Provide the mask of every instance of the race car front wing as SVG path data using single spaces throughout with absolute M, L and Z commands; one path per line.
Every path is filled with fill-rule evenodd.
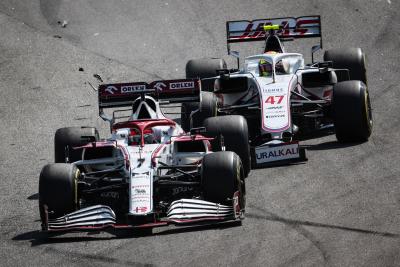
M 116 215 L 110 207 L 103 205 L 98 205 L 92 206 L 70 213 L 58 218 L 48 220 L 47 225 L 43 225 L 43 230 L 51 232 L 70 231 L 76 231 L 99 230 L 110 228 L 120 229 L 135 228 L 157 227 L 172 224 L 178 225 L 185 224 L 205 222 L 226 221 L 242 220 L 242 216 L 237 200 L 234 198 L 232 206 L 223 205 L 207 201 L 195 199 L 182 199 L 172 202 L 168 210 L 166 218 L 155 222 L 138 225 L 116 224 Z

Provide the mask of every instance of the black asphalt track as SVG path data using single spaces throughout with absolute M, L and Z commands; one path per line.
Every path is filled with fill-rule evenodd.
M 397 0 L 267 1 L 241 1 L 237 0 L 205 1 L 61 0 L 0 0 L 0 135 L 1 139 L 0 168 L 0 266 L 106 266 L 110 265 L 157 266 L 400 266 L 400 104 L 400 63 L 400 8 Z M 235 62 L 226 55 L 225 20 L 318 14 L 322 16 L 324 45 L 326 49 L 338 47 L 361 47 L 367 55 L 369 87 L 373 107 L 374 131 L 368 143 L 339 145 L 333 135 L 306 141 L 309 161 L 305 164 L 283 167 L 253 170 L 247 180 L 247 214 L 242 226 L 204 227 L 183 230 L 172 228 L 156 230 L 154 235 L 118 238 L 109 234 L 69 234 L 46 241 L 41 233 L 37 203 L 38 179 L 42 166 L 53 161 L 53 135 L 57 128 L 68 126 L 91 125 L 100 128 L 102 136 L 107 135 L 107 124 L 97 117 L 96 94 L 88 84 L 98 85 L 92 74 L 99 74 L 105 82 L 142 81 L 184 77 L 184 66 L 189 59 L 204 57 L 224 57 L 233 68 Z M 308 55 L 313 41 L 291 42 L 286 49 Z M 241 51 L 257 53 L 263 48 L 260 43 L 245 47 Z M 316 58 L 323 58 L 320 51 Z

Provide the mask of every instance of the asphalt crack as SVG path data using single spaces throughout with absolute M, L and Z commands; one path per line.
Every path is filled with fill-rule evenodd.
M 258 219 L 262 219 L 281 222 L 288 226 L 291 229 L 295 231 L 306 239 L 318 250 L 322 257 L 323 261 L 325 265 L 329 265 L 329 261 L 330 257 L 329 256 L 328 251 L 318 239 L 309 231 L 303 227 L 303 222 L 295 220 L 286 219 L 277 215 L 256 207 L 251 207 L 261 211 L 264 213 L 268 213 L 268 215 L 261 215 L 249 213 L 246 213 L 246 217 Z
M 263 209 L 256 207 L 250 207 L 262 212 L 264 214 L 258 214 L 250 212 L 246 212 L 246 217 L 255 219 L 273 221 L 279 222 L 283 223 L 292 229 L 311 242 L 311 243 L 320 253 L 325 264 L 325 265 L 329 265 L 330 257 L 328 251 L 324 246 L 321 241 L 316 238 L 313 233 L 304 228 L 303 226 L 307 226 L 339 230 L 371 235 L 384 237 L 389 238 L 399 238 L 400 234 L 388 232 L 377 231 L 365 229 L 335 225 L 308 221 L 285 218 L 267 211 Z
M 246 217 L 250 218 L 281 222 L 286 224 L 295 226 L 299 225 L 316 227 L 332 229 L 347 231 L 378 236 L 392 238 L 400 238 L 400 234 L 388 232 L 377 231 L 365 229 L 351 227 L 336 225 L 307 221 L 298 220 L 285 218 L 268 212 L 268 215 L 261 215 L 253 213 L 246 213 Z

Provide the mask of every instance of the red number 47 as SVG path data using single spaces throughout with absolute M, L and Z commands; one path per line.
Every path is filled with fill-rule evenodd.
M 272 105 L 276 103 L 276 104 L 280 104 L 282 101 L 284 97 L 284 95 L 279 95 L 281 96 L 270 96 L 266 99 L 265 103 L 269 103 L 272 104 Z

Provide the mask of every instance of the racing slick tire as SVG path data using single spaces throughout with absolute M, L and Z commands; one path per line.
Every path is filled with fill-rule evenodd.
M 358 80 L 362 82 L 367 85 L 367 77 L 366 70 L 365 55 L 361 49 L 362 48 L 342 48 L 338 49 L 332 49 L 325 51 L 324 56 L 324 61 L 333 61 L 333 68 L 340 69 L 349 69 L 350 80 Z
M 68 150 L 68 162 L 74 162 L 82 159 L 82 149 L 68 149 L 75 146 L 81 146 L 85 145 L 90 142 L 99 140 L 99 134 L 96 128 L 92 127 L 64 127 L 66 128 L 61 128 L 56 131 L 54 140 L 55 154 L 55 163 L 66 163 L 66 151 Z
M 39 208 L 42 221 L 44 223 L 46 219 L 45 214 L 45 206 L 47 207 L 48 215 L 51 220 L 77 210 L 78 204 L 77 185 L 77 181 L 79 174 L 78 168 L 73 164 L 59 163 L 45 165 L 40 173 L 39 184 Z
M 228 199 L 232 199 L 235 192 L 239 190 L 240 196 L 240 207 L 243 209 L 245 205 L 245 191 L 244 170 L 243 170 L 240 158 L 236 153 L 229 151 L 222 151 L 208 154 L 203 157 L 201 171 L 201 184 L 204 194 L 205 200 L 218 203 L 225 203 Z
M 218 151 L 222 150 L 222 142 L 225 147 L 225 151 L 232 151 L 236 153 L 240 158 L 242 162 L 244 171 L 245 177 L 247 177 L 250 171 L 251 165 L 251 159 L 249 142 L 248 127 L 246 119 L 242 116 L 238 115 L 229 115 L 225 116 L 211 118 L 207 118 L 204 122 L 204 125 L 206 129 L 206 136 L 211 137 L 215 137 L 215 139 L 211 141 L 212 146 L 214 151 Z M 224 138 L 221 141 L 221 136 Z
M 201 100 L 200 104 L 201 106 L 201 110 L 193 114 L 192 118 L 190 118 L 190 113 L 195 110 L 199 108 L 199 103 L 183 103 L 181 113 L 182 114 L 181 121 L 182 128 L 187 132 L 190 131 L 190 123 L 192 119 L 192 128 L 200 127 L 203 126 L 204 121 L 206 118 L 213 117 L 217 116 L 217 110 L 218 98 L 213 93 L 209 92 L 201 92 Z
M 371 135 L 373 122 L 372 117 L 371 105 L 367 87 L 362 81 L 344 81 L 336 84 L 333 89 L 332 108 L 333 106 L 333 119 L 337 138 L 339 142 L 360 142 L 367 141 L 370 135 Z
M 205 78 L 209 78 L 217 76 L 217 70 L 223 69 L 227 68 L 226 62 L 220 58 L 204 58 L 202 59 L 193 59 L 188 61 L 186 65 L 186 78 L 198 78 L 202 79 Z M 213 92 L 214 90 L 214 79 L 210 79 L 208 80 L 202 80 L 202 91 L 206 91 Z

